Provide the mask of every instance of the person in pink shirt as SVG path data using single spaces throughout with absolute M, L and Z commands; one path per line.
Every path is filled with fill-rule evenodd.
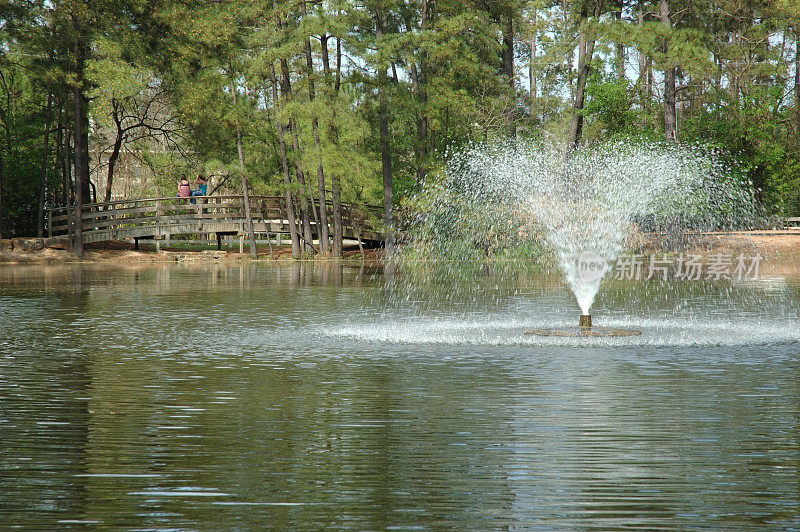
M 184 173 L 181 178 L 178 184 L 178 190 L 177 197 L 191 197 L 191 191 L 190 184 Z

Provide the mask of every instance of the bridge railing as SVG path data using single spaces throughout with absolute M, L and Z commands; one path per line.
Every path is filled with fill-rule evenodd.
M 245 219 L 244 198 L 240 195 L 221 195 L 187 198 L 172 197 L 150 198 L 141 198 L 85 204 L 82 213 L 82 232 L 110 231 L 113 237 L 118 230 L 129 227 L 210 222 L 221 223 L 229 222 L 240 223 Z M 251 216 L 254 222 L 288 223 L 284 198 L 280 196 L 250 196 Z M 358 233 L 378 230 L 377 223 L 380 218 L 380 208 L 371 206 L 357 206 L 342 204 L 343 228 Z M 69 233 L 71 209 L 62 207 L 48 209 L 48 236 L 63 235 Z M 333 203 L 328 200 L 327 205 L 329 224 L 333 221 Z

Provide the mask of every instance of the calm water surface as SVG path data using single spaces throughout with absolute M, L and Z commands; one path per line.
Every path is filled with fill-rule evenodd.
M 494 295 L 442 301 L 436 289 L 389 297 L 384 274 L 329 265 L 170 265 L 111 269 L 98 266 L 0 267 L 0 528 L 109 527 L 127 529 L 605 529 L 800 529 L 800 285 L 776 279 L 745 286 L 662 287 L 608 286 L 596 304 L 595 320 L 644 330 L 639 340 L 552 343 L 521 334 L 526 325 L 555 326 L 575 321 L 574 301 L 553 279 L 498 281 Z

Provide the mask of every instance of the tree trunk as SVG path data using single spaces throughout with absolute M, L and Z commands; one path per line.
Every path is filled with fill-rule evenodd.
M 55 164 L 54 173 L 57 177 L 63 168 L 62 160 L 63 158 L 63 149 L 62 145 L 63 139 L 62 125 L 61 105 L 59 102 L 58 121 L 56 132 L 55 149 L 56 147 L 55 158 Z M 52 197 L 56 197 L 54 193 Z
M 250 244 L 250 253 L 252 258 L 257 258 L 257 247 L 254 231 L 250 206 L 249 191 L 249 185 L 246 177 L 242 143 L 242 136 L 240 122 L 238 114 L 238 108 L 237 89 L 232 78 L 230 84 L 233 98 L 234 110 L 234 121 L 238 156 L 240 169 L 242 176 L 243 203 L 244 207 L 246 228 Z
M 536 58 L 538 49 L 537 40 L 537 19 L 538 9 L 534 7 L 532 15 L 532 30 L 530 42 L 529 82 L 530 104 L 530 115 L 533 117 L 538 117 L 537 102 L 537 97 L 538 89 L 537 85 Z
M 109 157 L 108 166 L 106 185 L 104 196 L 104 202 L 111 202 L 112 190 L 115 167 L 117 161 L 120 153 L 123 140 L 123 135 L 122 131 L 118 129 L 114 144 L 112 148 L 112 152 Z
M 795 126 L 798 139 L 800 139 L 800 26 L 795 31 L 796 46 L 795 51 L 795 80 L 794 95 L 796 119 Z
M 330 89 L 332 85 L 331 74 L 329 62 L 328 42 L 331 36 L 325 33 L 320 37 L 321 41 L 321 54 L 324 80 L 327 88 Z
M 116 135 L 114 143 L 112 148 L 112 152 L 109 157 L 106 186 L 104 197 L 104 202 L 110 202 L 111 200 L 115 166 L 119 156 L 124 136 L 124 132 L 122 128 L 122 122 L 118 112 L 118 104 L 116 100 L 112 99 L 113 114 L 112 116 L 115 126 Z
M 332 256 L 337 258 L 342 256 L 343 225 L 340 179 L 334 171 L 331 175 L 331 192 L 333 223 L 333 237 L 331 249 Z M 327 48 L 327 36 L 323 42 L 322 51 L 322 58 L 326 81 L 329 91 L 333 88 L 333 93 L 330 98 L 335 98 L 339 90 L 339 73 L 341 58 L 341 42 L 337 36 L 337 64 L 336 81 L 334 82 L 331 75 L 329 54 Z M 331 140 L 337 148 L 338 133 L 333 119 L 329 131 Z M 335 118 L 336 107 L 332 104 L 331 108 Z
M 615 44 L 615 66 L 617 78 L 621 80 L 625 78 L 625 48 L 623 43 L 618 40 Z M 616 11 L 615 16 L 617 23 L 621 25 L 622 19 L 622 11 Z
M 69 208 L 74 202 L 74 186 L 71 171 L 73 167 L 72 158 L 74 151 L 72 149 L 72 133 L 70 127 L 65 127 L 64 144 L 63 171 L 65 200 L 64 205 Z
M 417 144 L 416 148 L 417 154 L 416 183 L 418 192 L 421 188 L 421 185 L 426 175 L 428 132 L 427 103 L 428 102 L 427 83 L 427 54 L 423 49 L 419 53 L 419 70 L 415 63 L 412 67 L 412 78 L 415 94 L 416 92 L 420 105 L 420 111 L 417 120 Z M 429 9 L 428 0 L 422 0 L 421 17 L 421 32 L 424 38 L 429 17 Z
M 320 138 L 318 128 L 318 120 L 315 114 L 312 118 L 312 127 L 315 149 L 317 153 L 317 177 L 318 199 L 318 232 L 320 252 L 326 254 L 330 252 L 328 220 L 327 219 L 327 208 L 324 171 L 321 154 Z M 311 40 L 309 36 L 305 42 L 305 49 L 306 61 L 309 89 L 309 98 L 310 102 L 314 102 L 315 98 L 315 90 L 314 71 L 311 46 Z M 301 2 L 301 10 L 304 18 L 306 14 L 306 2 Z M 321 40 L 325 45 L 325 39 Z
M 300 155 L 299 136 L 294 118 L 290 118 L 290 127 L 292 135 L 292 145 L 295 156 L 293 161 L 295 169 L 295 179 L 301 186 L 299 197 L 299 203 L 301 223 L 304 245 L 304 251 L 314 251 L 313 244 L 313 236 L 310 224 L 310 215 L 308 202 L 308 198 L 305 191 L 306 185 L 304 174 L 300 161 Z
M 501 53 L 502 67 L 502 71 L 509 85 L 513 90 L 514 84 L 514 36 L 513 11 L 509 9 L 503 30 L 502 38 L 503 44 Z
M 43 152 L 38 201 L 37 236 L 42 237 L 44 233 L 44 215 L 46 194 L 47 182 L 47 174 L 49 149 L 49 132 L 51 124 L 52 104 L 52 91 L 48 89 L 43 148 Z
M 270 78 L 272 89 L 273 100 L 275 108 L 275 124 L 278 136 L 280 153 L 285 187 L 284 200 L 286 204 L 287 218 L 290 232 L 290 236 L 292 247 L 292 256 L 296 259 L 300 258 L 301 254 L 301 250 L 294 209 L 293 200 L 293 196 L 291 190 L 291 178 L 288 165 L 287 153 L 285 139 L 285 127 L 278 117 L 278 105 L 279 99 L 278 95 L 277 80 L 275 72 L 274 64 L 270 64 Z
M 638 83 L 642 110 L 646 112 L 649 107 L 649 94 L 647 90 L 648 68 L 648 57 L 640 48 L 638 54 L 639 78 Z M 643 32 L 644 20 L 644 0 L 639 0 L 638 5 L 637 14 L 639 30 Z
M 240 166 L 242 173 L 242 180 L 243 200 L 246 222 L 246 229 L 248 234 L 250 251 L 251 256 L 253 259 L 257 258 L 257 245 L 254 232 L 251 210 L 249 192 L 249 184 L 247 179 L 244 174 L 244 168 L 242 155 L 240 149 Z M 240 139 L 237 137 L 237 145 L 241 143 Z
M 0 150 L 0 239 L 4 238 L 3 237 L 3 169 L 4 171 L 3 164 L 3 160 L 2 153 Z
M 410 71 L 412 80 L 412 91 L 416 96 L 420 104 L 419 115 L 416 122 L 417 136 L 417 141 L 415 146 L 416 166 L 415 174 L 417 191 L 419 191 L 426 174 L 427 144 L 427 117 L 425 117 L 427 100 L 427 92 L 424 87 L 425 83 L 425 77 L 423 73 L 423 67 L 418 68 L 416 64 L 412 64 Z
M 6 151 L 9 161 L 11 158 L 11 139 L 10 124 L 11 120 L 7 118 L 11 107 L 11 90 L 6 90 L 6 108 L 7 112 L 4 114 L 4 118 L 6 135 Z M 3 179 L 4 171 L 2 149 L 0 149 L 0 238 L 4 236 L 3 228 L 4 214 L 3 197 L 4 177 Z
M 506 77 L 510 88 L 512 105 L 509 106 L 506 119 L 509 135 L 512 138 L 516 136 L 516 126 L 514 118 L 515 107 L 512 103 L 516 101 L 515 88 L 514 61 L 514 35 L 513 10 L 509 8 L 503 32 L 502 65 L 503 73 Z
M 341 188 L 339 176 L 333 173 L 331 177 L 332 191 L 333 230 L 332 256 L 338 258 L 342 257 L 343 239 L 343 219 L 341 199 Z
M 11 130 L 12 121 L 11 116 L 13 112 L 12 104 L 15 94 L 8 86 L 6 89 L 6 99 L 5 112 L 3 118 L 5 133 L 7 159 L 10 161 L 14 161 L 14 137 Z
M 289 125 L 292 135 L 293 147 L 295 154 L 293 161 L 295 169 L 295 178 L 301 186 L 299 191 L 300 209 L 300 215 L 303 238 L 303 246 L 309 246 L 313 247 L 311 240 L 311 235 L 308 208 L 304 190 L 305 186 L 305 182 L 302 171 L 297 160 L 299 156 L 299 148 L 294 119 L 290 118 Z M 292 99 L 290 73 L 287 59 L 283 56 L 280 60 L 281 74 L 281 91 L 284 103 L 288 103 Z M 278 28 L 282 29 L 284 24 L 282 19 L 280 15 L 276 16 Z M 273 6 L 277 11 L 278 5 L 278 0 L 273 0 Z
M 83 87 L 85 66 L 85 50 L 79 41 L 74 45 L 75 61 L 75 71 L 76 77 L 73 89 L 74 121 L 74 169 L 75 191 L 74 220 L 74 229 L 72 247 L 73 252 L 79 257 L 84 256 L 84 250 L 82 230 L 82 214 L 84 201 L 88 194 L 89 177 L 88 158 L 88 125 L 87 102 Z
M 667 141 L 677 142 L 677 121 L 676 98 L 676 68 L 673 66 L 668 66 L 665 71 L 664 76 L 664 133 Z M 668 34 L 671 30 L 671 24 L 668 0 L 660 0 L 660 20 Z M 665 60 L 669 63 L 667 55 L 669 50 L 669 36 L 667 36 L 663 45 L 663 52 L 665 56 Z
M 388 106 L 386 93 L 387 75 L 385 63 L 377 65 L 379 101 L 379 121 L 383 183 L 384 211 L 383 217 L 385 236 L 385 247 L 388 253 L 393 250 L 394 243 L 392 205 L 393 201 L 391 159 L 388 124 Z M 383 31 L 383 21 L 380 14 L 376 12 L 376 37 L 378 42 L 382 41 Z
M 581 14 L 581 26 L 579 38 L 579 56 L 578 75 L 570 129 L 568 141 L 568 145 L 569 149 L 577 148 L 580 142 L 582 136 L 583 118 L 581 111 L 583 110 L 585 101 L 585 91 L 595 44 L 594 37 L 587 28 L 588 14 L 584 9 Z M 595 8 L 595 17 L 599 17 L 600 6 L 598 3 Z
M 72 129 L 69 127 L 65 127 L 64 144 L 64 187 L 67 189 L 63 192 L 67 195 L 67 199 L 64 205 L 68 207 L 75 205 L 75 181 L 72 175 L 72 171 L 74 167 L 73 161 L 75 153 L 75 148 L 72 141 Z
M 565 63 L 566 77 L 570 92 L 570 101 L 571 105 L 574 105 L 575 99 L 575 91 L 573 70 L 574 50 L 567 48 L 567 51 L 565 55 Z M 568 0 L 561 0 L 562 17 L 562 35 L 565 40 L 571 38 L 567 36 L 571 33 L 571 25 L 569 19 L 570 10 Z
M 299 155 L 299 144 L 293 117 L 289 119 L 289 126 L 292 137 L 292 145 L 295 155 L 293 162 L 295 170 L 295 179 L 301 185 L 299 195 L 300 219 L 303 241 L 303 248 L 308 246 L 313 249 L 307 201 L 304 190 L 305 186 L 302 170 L 298 161 Z M 289 100 L 291 95 L 291 84 L 289 72 L 288 61 L 282 58 L 280 61 L 281 65 L 281 84 L 283 96 L 285 102 Z
M 311 207 L 311 211 L 315 225 L 319 227 L 320 224 L 319 213 L 318 209 L 314 207 L 316 199 L 315 200 L 311 176 L 308 174 L 305 175 L 307 185 L 307 189 L 312 208 Z
M 318 121 L 314 117 L 312 124 L 315 144 L 318 151 L 317 179 L 318 191 L 318 206 L 319 216 L 318 225 L 319 223 L 318 231 L 321 253 L 330 253 L 330 244 L 329 225 L 327 209 L 327 202 L 324 172 L 320 150 L 320 140 L 318 128 Z
M 335 89 L 337 95 L 340 89 L 341 81 L 341 69 L 342 59 L 341 38 L 337 36 L 336 63 Z

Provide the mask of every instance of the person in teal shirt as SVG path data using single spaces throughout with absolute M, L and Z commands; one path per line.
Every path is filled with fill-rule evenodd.
M 201 174 L 196 178 L 195 184 L 197 184 L 198 188 L 191 191 L 192 198 L 200 196 L 207 196 L 207 185 L 206 178 Z M 197 203 L 194 198 L 189 201 L 193 204 Z

